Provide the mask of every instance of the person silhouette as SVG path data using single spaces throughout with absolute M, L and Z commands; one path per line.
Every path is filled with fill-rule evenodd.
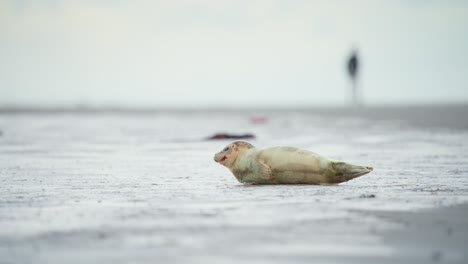
M 352 101 L 354 105 L 358 105 L 359 104 L 358 100 L 357 89 L 357 77 L 359 70 L 359 62 L 358 55 L 356 50 L 353 50 L 347 62 L 347 65 L 348 73 L 351 79 L 352 83 Z

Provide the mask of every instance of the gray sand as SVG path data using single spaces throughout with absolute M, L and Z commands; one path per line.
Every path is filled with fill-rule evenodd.
M 251 263 L 430 263 L 467 263 L 468 227 L 468 106 L 452 107 L 348 109 L 323 110 L 231 111 L 50 111 L 38 112 L 3 110 L 0 114 L 0 263 L 237 263 L 242 260 Z M 227 169 L 213 162 L 212 156 L 230 141 L 200 141 L 216 132 L 253 133 L 258 136 L 252 143 L 258 146 L 291 145 L 311 150 L 332 158 L 375 167 L 374 173 L 337 186 L 247 186 L 239 184 Z M 250 124 L 250 116 L 266 116 L 267 124 Z

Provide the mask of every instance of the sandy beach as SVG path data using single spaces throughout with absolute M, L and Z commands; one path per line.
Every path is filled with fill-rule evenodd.
M 468 106 L 441 106 L 272 110 L 208 110 L 186 111 L 179 110 L 65 109 L 0 109 L 0 263 L 240 263 L 403 263 L 468 263 Z M 257 138 L 249 142 L 259 147 L 288 145 L 307 149 L 331 158 L 374 167 L 373 173 L 336 186 L 252 186 L 239 184 L 227 169 L 213 162 L 213 155 L 227 144 L 229 140 L 206 141 L 206 137 L 222 132 L 254 134 Z M 260 117 L 266 121 L 260 124 L 252 121 L 252 117 Z

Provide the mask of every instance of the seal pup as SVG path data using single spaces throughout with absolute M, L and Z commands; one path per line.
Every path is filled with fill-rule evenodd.
M 250 143 L 243 141 L 235 141 L 227 146 L 222 150 L 214 155 L 215 162 L 222 164 L 230 170 L 239 182 L 243 183 L 258 184 L 305 184 L 330 185 L 345 182 L 373 171 L 372 167 L 354 165 L 339 161 L 335 161 L 321 156 L 313 152 L 292 147 L 275 147 L 258 150 Z

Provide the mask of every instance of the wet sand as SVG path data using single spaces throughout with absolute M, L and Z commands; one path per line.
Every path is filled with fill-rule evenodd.
M 400 212 L 396 211 L 388 212 L 370 212 L 385 221 L 390 221 L 399 225 L 398 229 L 381 233 L 383 239 L 383 243 L 390 246 L 395 253 L 390 259 L 394 262 L 403 263 L 466 263 L 468 260 L 468 253 L 466 250 L 468 243 L 468 204 L 461 205 L 429 210 L 425 210 L 417 212 Z
M 468 106 L 440 107 L 342 109 L 217 111 L 101 110 L 58 110 L 36 111 L 12 109 L 0 110 L 0 263 L 236 263 L 243 261 L 250 263 L 467 263 L 466 249 L 468 234 Z M 253 133 L 258 137 L 250 142 L 260 147 L 276 145 L 291 145 L 315 151 L 329 157 L 375 167 L 375 172 L 357 179 L 337 186 L 246 186 L 238 183 L 228 170 L 212 162 L 212 156 L 230 141 L 203 141 L 206 137 L 218 132 Z M 251 124 L 251 116 L 263 116 L 268 121 L 264 124 Z

